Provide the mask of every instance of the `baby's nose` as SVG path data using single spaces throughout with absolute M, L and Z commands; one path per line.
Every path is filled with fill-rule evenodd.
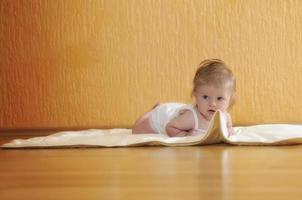
M 212 100 L 211 102 L 210 100 L 210 106 L 216 106 L 216 102 Z

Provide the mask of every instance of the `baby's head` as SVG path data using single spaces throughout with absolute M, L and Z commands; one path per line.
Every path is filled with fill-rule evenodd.
M 224 88 L 228 90 L 231 94 L 235 93 L 236 87 L 236 81 L 234 76 L 232 72 L 226 65 L 222 60 L 216 59 L 209 59 L 202 61 L 199 65 L 199 67 L 196 72 L 195 75 L 193 82 L 194 87 L 193 88 L 193 94 L 195 93 L 198 87 L 206 85 L 209 85 L 220 88 Z
M 196 99 L 197 106 L 201 107 L 207 107 L 204 114 L 214 112 L 218 109 L 224 111 L 233 103 L 233 97 L 236 90 L 236 81 L 234 76 L 232 72 L 226 65 L 222 60 L 216 59 L 209 59 L 201 62 L 196 72 L 193 82 L 193 89 L 192 94 Z

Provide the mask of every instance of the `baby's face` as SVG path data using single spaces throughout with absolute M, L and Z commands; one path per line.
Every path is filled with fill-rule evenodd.
M 206 86 L 200 86 L 194 94 L 196 101 L 197 106 L 199 111 L 202 116 L 208 120 L 210 120 L 215 112 L 218 110 L 225 112 L 226 111 L 230 104 L 231 96 L 232 94 L 229 89 L 221 87 L 222 88 L 209 85 L 204 85 Z

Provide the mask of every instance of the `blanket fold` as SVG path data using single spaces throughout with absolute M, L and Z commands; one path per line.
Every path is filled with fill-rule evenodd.
M 92 129 L 80 131 L 64 131 L 42 137 L 35 137 L 27 139 L 16 139 L 1 146 L 3 148 L 28 148 L 75 147 L 116 147 L 139 146 L 180 146 L 203 145 L 207 145 L 221 143 L 225 143 L 235 145 L 279 145 L 302 144 L 302 125 L 280 124 L 268 124 L 252 126 L 238 127 L 234 127 L 235 134 L 229 137 L 225 119 L 221 112 L 216 112 L 209 125 L 207 132 L 204 134 L 182 137 L 171 137 L 161 134 L 132 134 L 131 129 Z

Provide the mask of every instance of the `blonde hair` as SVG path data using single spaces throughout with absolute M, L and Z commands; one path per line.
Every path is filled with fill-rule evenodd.
M 201 62 L 195 74 L 195 76 L 193 80 L 193 87 L 192 96 L 196 91 L 198 87 L 205 85 L 212 85 L 216 87 L 228 87 L 228 88 L 232 94 L 235 93 L 236 89 L 236 80 L 232 72 L 221 59 L 208 59 Z

